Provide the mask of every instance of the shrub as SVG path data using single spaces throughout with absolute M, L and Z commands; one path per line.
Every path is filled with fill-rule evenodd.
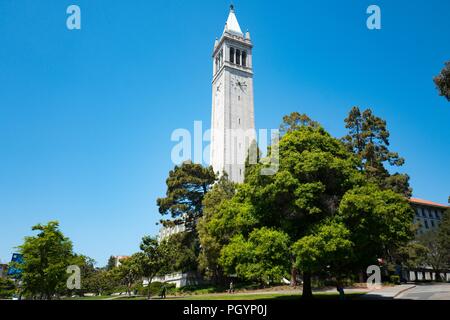
M 13 281 L 9 279 L 4 278 L 0 278 L 0 298 L 11 298 L 15 292 L 15 285 Z
M 390 278 L 390 282 L 394 284 L 400 284 L 400 276 L 398 275 L 391 275 Z
M 177 290 L 175 284 L 164 283 L 160 282 L 153 282 L 146 286 L 145 287 L 141 284 L 136 286 L 136 289 L 139 295 L 147 296 L 150 289 L 150 292 L 151 296 L 158 296 L 161 294 L 163 285 L 165 285 L 166 289 L 166 295 L 173 294 L 175 294 Z

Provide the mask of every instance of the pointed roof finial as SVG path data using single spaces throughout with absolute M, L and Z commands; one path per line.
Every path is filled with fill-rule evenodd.
M 240 27 L 234 12 L 234 6 L 232 3 L 230 6 L 230 11 L 225 27 L 224 31 L 228 31 L 236 34 L 240 36 L 243 36 L 243 34 Z

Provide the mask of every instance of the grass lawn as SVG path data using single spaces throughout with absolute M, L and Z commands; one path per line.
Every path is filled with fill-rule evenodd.
M 110 296 L 89 296 L 85 297 L 77 297 L 71 298 L 73 297 L 66 298 L 63 300 L 100 300 L 109 299 L 112 297 Z
M 178 296 L 174 297 L 169 297 L 165 300 L 300 300 L 301 294 L 264 293 L 254 293 L 242 294 L 236 293 L 238 294 L 217 294 L 195 295 Z M 340 296 L 336 293 L 318 293 L 314 294 L 314 298 L 319 299 L 330 300 L 338 300 Z M 362 292 L 354 292 L 352 293 L 346 294 L 346 299 L 351 300 L 357 299 L 366 293 Z M 120 297 L 114 300 L 146 300 L 146 297 Z M 160 297 L 153 297 L 153 300 L 160 300 Z

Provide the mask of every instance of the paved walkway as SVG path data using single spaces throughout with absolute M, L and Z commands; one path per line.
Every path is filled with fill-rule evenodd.
M 409 300 L 450 300 L 450 284 L 434 284 L 418 285 L 413 288 L 409 290 L 405 291 L 397 296 L 396 295 L 396 299 Z
M 410 284 L 406 284 L 402 285 L 393 286 L 385 287 L 380 288 L 382 289 L 373 290 L 364 295 L 362 298 L 366 299 L 377 300 L 389 300 L 394 299 L 403 293 L 416 287 L 416 285 Z

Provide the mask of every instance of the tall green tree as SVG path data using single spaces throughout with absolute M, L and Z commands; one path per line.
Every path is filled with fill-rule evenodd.
M 185 258 L 186 256 L 185 252 L 177 252 L 174 248 L 174 243 L 171 239 L 159 241 L 153 237 L 146 236 L 142 238 L 142 241 L 140 247 L 141 251 L 136 254 L 136 260 L 140 267 L 141 275 L 148 280 L 149 287 L 154 278 L 159 275 L 173 271 L 180 271 L 176 269 L 179 267 L 176 263 L 176 259 L 181 256 Z M 151 290 L 148 290 L 148 299 L 151 299 Z
M 110 256 L 109 258 L 106 266 L 105 269 L 109 271 L 113 269 L 114 267 L 115 269 L 116 263 L 116 258 L 114 256 Z
M 389 150 L 389 140 L 390 134 L 387 128 L 386 121 L 374 115 L 371 109 L 367 109 L 361 112 L 359 108 L 355 106 L 351 110 L 347 118 L 345 119 L 346 127 L 349 131 L 343 140 L 349 150 L 357 156 L 360 162 L 359 168 L 365 174 L 367 178 L 377 183 L 384 188 L 388 188 L 405 195 L 409 197 L 411 194 L 411 190 L 409 186 L 409 176 L 404 174 L 397 173 L 392 176 L 384 165 L 394 166 L 398 167 L 404 165 L 404 159 L 400 157 L 398 153 Z
M 157 204 L 159 208 L 159 212 L 163 215 L 170 215 L 172 219 L 163 220 L 162 223 L 168 226 L 175 224 L 184 224 L 188 231 L 195 230 L 197 220 L 202 216 L 203 212 L 202 202 L 205 195 L 209 190 L 211 186 L 216 180 L 216 176 L 211 166 L 206 168 L 199 164 L 195 164 L 190 162 L 185 162 L 181 165 L 176 167 L 169 172 L 169 176 L 166 181 L 167 187 L 166 198 L 157 198 Z
M 450 61 L 446 61 L 445 64 L 444 68 L 441 70 L 440 74 L 436 76 L 433 80 L 438 90 L 439 94 L 439 95 L 445 97 L 449 102 L 450 100 Z
M 121 265 L 117 268 L 114 269 L 115 277 L 120 280 L 120 282 L 126 286 L 127 293 L 130 297 L 133 285 L 138 281 L 142 279 L 143 275 L 142 264 L 142 256 L 136 253 L 126 259 L 121 260 Z
M 223 239 L 214 232 L 214 225 L 210 222 L 218 217 L 218 216 L 221 205 L 226 201 L 232 199 L 236 192 L 236 185 L 228 179 L 228 175 L 224 174 L 206 195 L 203 201 L 203 215 L 200 219 L 197 227 L 201 250 L 198 258 L 200 270 L 204 272 L 213 282 L 218 283 L 223 282 L 223 273 L 218 261 L 220 256 L 220 252 L 224 244 Z
M 363 177 L 357 170 L 358 161 L 339 140 L 332 137 L 321 127 L 307 126 L 301 126 L 285 134 L 279 142 L 279 170 L 272 176 L 259 175 L 260 170 L 254 170 L 254 174 L 247 177 L 246 184 L 242 187 L 243 193 L 252 205 L 250 211 L 256 221 L 256 227 L 270 227 L 286 233 L 293 242 L 297 241 L 312 234 L 318 225 L 322 224 L 324 220 L 336 215 L 341 199 L 345 193 L 359 183 L 363 183 Z M 310 283 L 313 271 L 306 268 L 302 270 L 304 283 L 302 295 L 306 298 L 311 296 L 311 290 Z M 291 257 L 292 275 L 296 274 L 298 265 L 294 256 Z M 260 168 L 265 164 L 259 164 Z
M 31 228 L 39 233 L 34 236 L 25 237 L 24 243 L 18 248 L 23 257 L 23 262 L 18 266 L 22 271 L 23 290 L 25 295 L 41 299 L 51 299 L 58 293 L 65 290 L 66 282 L 68 276 L 65 269 L 74 262 L 74 255 L 72 251 L 72 242 L 61 232 L 57 221 L 51 221 L 45 225 L 38 224 Z
M 239 270 L 236 266 L 241 265 L 241 275 L 245 275 L 246 266 L 255 267 L 250 262 L 238 263 L 241 257 L 251 256 L 252 244 L 248 242 L 252 231 L 267 228 L 286 234 L 294 245 L 285 252 L 290 262 L 292 276 L 298 271 L 302 273 L 303 283 L 303 298 L 312 297 L 311 281 L 312 275 L 321 275 L 325 270 L 338 278 L 352 271 L 352 266 L 360 266 L 374 263 L 374 259 L 388 255 L 392 249 L 410 240 L 411 221 L 414 213 L 404 196 L 389 189 L 384 189 L 366 177 L 360 165 L 361 161 L 342 141 L 334 138 L 320 126 L 301 125 L 288 132 L 282 137 L 277 146 L 279 151 L 279 169 L 272 175 L 260 175 L 261 170 L 265 165 L 263 160 L 247 176 L 244 184 L 240 185 L 232 199 L 224 201 L 208 224 L 213 232 L 224 242 L 223 255 L 219 261 L 227 273 Z M 246 217 L 242 221 L 248 222 L 239 224 L 237 217 Z

